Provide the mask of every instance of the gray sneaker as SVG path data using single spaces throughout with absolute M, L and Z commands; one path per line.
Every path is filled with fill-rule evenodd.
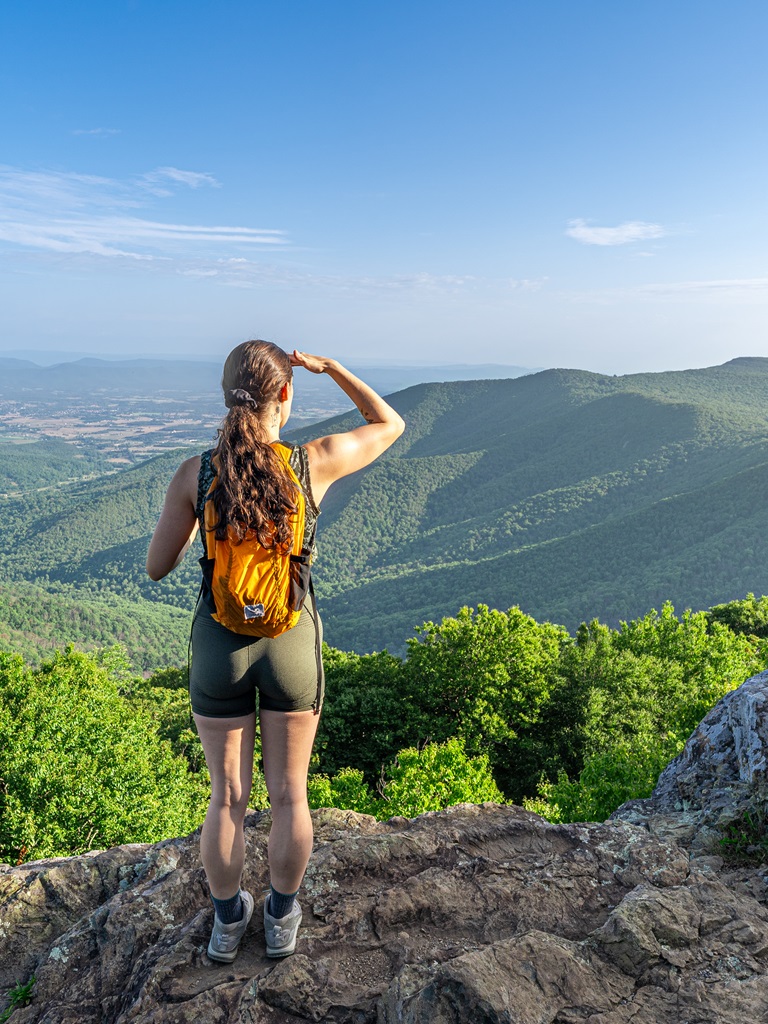
M 254 908 L 253 897 L 247 892 L 241 889 L 241 897 L 243 904 L 243 916 L 241 920 L 230 924 L 223 924 L 217 915 L 214 915 L 214 925 L 207 952 L 209 958 L 218 962 L 227 963 L 233 962 L 237 955 L 239 945 L 250 921 Z
M 294 900 L 293 908 L 284 918 L 276 919 L 268 913 L 269 895 L 267 895 L 264 906 L 264 924 L 266 944 L 266 953 L 268 957 L 277 958 L 289 956 L 295 951 L 297 934 L 302 918 L 302 912 L 298 901 Z

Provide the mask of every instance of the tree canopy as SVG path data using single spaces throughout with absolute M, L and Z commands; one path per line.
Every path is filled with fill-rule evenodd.
M 172 751 L 170 741 L 160 738 L 158 724 L 144 708 L 121 697 L 119 680 L 125 666 L 107 657 L 94 657 L 69 649 L 33 671 L 26 667 L 18 655 L 0 655 L 0 858 L 13 862 L 76 853 L 131 842 L 149 842 L 183 834 L 198 825 L 204 787 L 190 775 L 187 761 Z

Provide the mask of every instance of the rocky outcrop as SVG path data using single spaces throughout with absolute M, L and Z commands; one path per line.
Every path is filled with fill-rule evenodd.
M 743 817 L 745 813 L 764 815 L 768 798 L 768 671 L 753 677 L 723 698 L 704 719 L 689 740 L 681 754 L 662 772 L 652 796 L 646 800 L 630 801 L 614 813 L 611 819 L 642 824 L 654 833 L 677 839 L 695 854 L 710 851 L 721 836 L 724 826 Z
M 213 917 L 198 856 L 198 836 L 0 870 L 0 982 L 6 988 L 35 974 L 34 1000 L 13 1013 L 10 1024 L 182 1024 L 267 1024 L 307 1021 L 391 1024 L 626 1024 L 757 1024 L 768 1019 L 768 883 L 764 868 L 727 869 L 711 843 L 721 822 L 762 800 L 765 764 L 761 756 L 768 723 L 768 672 L 726 697 L 703 722 L 682 754 L 664 773 L 652 798 L 625 806 L 609 822 L 557 826 L 515 807 L 462 806 L 436 814 L 382 822 L 349 812 L 315 811 L 316 846 L 303 893 L 304 922 L 295 956 L 276 963 L 266 959 L 258 913 L 233 966 L 214 965 L 204 955 Z M 267 886 L 266 845 L 270 815 L 248 817 L 246 886 L 257 894 Z

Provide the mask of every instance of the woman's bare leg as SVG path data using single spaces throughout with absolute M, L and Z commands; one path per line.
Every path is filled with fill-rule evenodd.
M 261 738 L 265 777 L 269 795 L 272 819 L 268 848 L 271 885 L 280 893 L 288 894 L 297 891 L 301 884 L 312 849 L 313 833 L 307 798 L 307 774 L 314 740 L 320 716 L 315 711 L 281 712 L 261 710 L 260 715 Z
M 243 825 L 252 783 L 255 729 L 255 714 L 233 718 L 212 718 L 195 714 L 194 718 L 203 747 L 211 779 L 212 794 L 202 831 L 200 846 L 202 861 L 212 895 L 222 901 L 238 894 L 244 863 L 245 851 Z

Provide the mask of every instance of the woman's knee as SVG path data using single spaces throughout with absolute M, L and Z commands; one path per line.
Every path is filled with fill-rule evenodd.
M 239 782 L 224 781 L 213 784 L 210 802 L 212 806 L 224 810 L 228 810 L 232 816 L 244 818 L 248 805 L 250 794 L 250 785 L 244 786 Z
M 273 791 L 268 788 L 269 804 L 273 813 L 295 813 L 308 811 L 308 800 L 306 784 L 302 786 L 292 787 L 279 786 Z

